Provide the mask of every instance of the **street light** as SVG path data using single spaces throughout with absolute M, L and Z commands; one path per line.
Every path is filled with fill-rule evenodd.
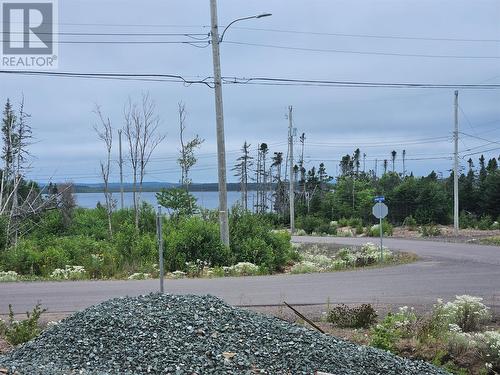
M 225 33 L 230 26 L 236 22 L 249 19 L 256 19 L 266 17 L 272 15 L 268 13 L 247 17 L 237 19 L 229 23 L 224 30 L 220 38 L 218 32 L 218 24 L 216 0 L 210 0 L 211 22 L 211 39 L 213 59 L 215 103 L 216 113 L 217 152 L 218 154 L 218 177 L 219 199 L 219 211 L 220 233 L 222 242 L 229 247 L 229 227 L 228 218 L 226 164 L 225 149 L 224 124 L 223 111 L 222 89 L 219 45 L 222 41 Z
M 224 35 L 228 28 L 233 24 L 240 21 L 251 19 L 257 19 L 270 16 L 273 14 L 269 13 L 264 13 L 258 15 L 250 16 L 237 19 L 234 20 L 227 25 L 223 31 L 220 37 L 219 42 L 220 43 L 223 41 Z

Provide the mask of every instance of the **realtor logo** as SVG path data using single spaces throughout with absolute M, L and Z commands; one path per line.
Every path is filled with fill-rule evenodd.
M 50 0 L 41 0 L 29 2 L 24 2 L 13 0 L 8 1 L 4 0 L 1 5 L 2 33 L 2 67 L 5 68 L 26 70 L 27 69 L 39 68 L 48 69 L 57 67 L 57 2 Z

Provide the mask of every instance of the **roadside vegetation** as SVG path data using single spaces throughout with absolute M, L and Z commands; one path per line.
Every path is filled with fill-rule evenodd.
M 378 319 L 377 314 L 371 305 L 350 306 L 342 305 L 331 306 L 326 313 L 324 327 L 332 334 L 344 337 L 359 344 L 370 345 L 406 357 L 425 360 L 443 368 L 454 374 L 463 374 L 480 375 L 495 374 L 500 371 L 500 332 L 498 322 L 492 316 L 490 309 L 482 303 L 482 298 L 464 295 L 448 302 L 438 301 L 429 312 L 420 314 L 410 307 L 405 306 Z
M 491 245 L 493 245 L 500 246 L 500 236 L 492 236 L 494 237 L 490 237 L 482 239 L 481 240 L 480 242 L 484 244 Z

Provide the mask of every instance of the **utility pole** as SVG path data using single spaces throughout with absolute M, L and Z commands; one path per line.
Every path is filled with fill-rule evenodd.
M 213 61 L 216 119 L 217 146 L 218 160 L 218 179 L 219 201 L 219 210 L 220 234 L 222 242 L 229 247 L 229 230 L 227 200 L 226 169 L 225 145 L 222 90 L 220 58 L 220 42 L 218 30 L 217 5 L 215 0 L 210 0 L 211 24 L 211 38 Z
M 375 164 L 374 169 L 375 177 L 377 177 L 378 167 L 378 159 L 375 159 Z
M 454 234 L 458 236 L 459 230 L 459 211 L 458 188 L 458 175 L 459 171 L 458 150 L 458 136 L 459 138 L 458 131 L 458 90 L 455 90 L 454 120 L 455 129 L 454 132 Z
M 402 153 L 403 160 L 402 158 L 403 166 L 403 177 L 406 177 L 405 159 L 406 157 L 406 150 L 404 149 Z
M 120 129 L 118 130 L 119 140 L 119 160 L 120 180 L 120 200 L 121 204 L 120 207 L 123 211 L 124 207 L 124 198 L 123 177 L 123 168 L 122 147 L 122 130 Z
M 293 131 L 292 110 L 292 106 L 289 106 L 289 113 L 288 117 L 289 121 L 289 163 L 290 170 L 289 185 L 289 190 L 290 212 L 290 226 L 292 235 L 295 231 L 294 212 L 294 185 L 293 156 Z

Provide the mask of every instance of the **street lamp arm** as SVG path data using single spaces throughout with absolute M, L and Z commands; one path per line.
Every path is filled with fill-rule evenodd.
M 267 13 L 263 13 L 263 14 L 245 17 L 239 18 L 234 20 L 227 25 L 224 29 L 220 37 L 219 42 L 220 43 L 222 42 L 225 34 L 229 27 L 235 23 L 241 21 L 251 19 L 257 19 L 259 18 L 271 16 L 273 14 Z

